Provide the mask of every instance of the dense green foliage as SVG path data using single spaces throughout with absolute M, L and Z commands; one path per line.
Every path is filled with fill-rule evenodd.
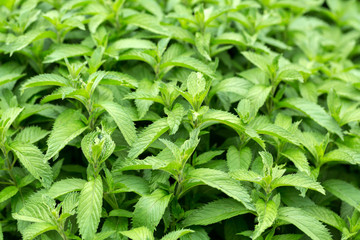
M 0 239 L 51 240 L 71 239 L 100 240 L 106 239 L 161 240 L 237 240 L 360 239 L 360 44 L 360 2 L 352 0 L 83 0 L 0 0 Z

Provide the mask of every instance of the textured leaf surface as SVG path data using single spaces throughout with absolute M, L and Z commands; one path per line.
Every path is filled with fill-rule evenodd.
M 329 115 L 326 113 L 324 109 L 315 103 L 309 101 L 301 98 L 290 98 L 283 101 L 281 105 L 288 107 L 301 111 L 320 125 L 327 129 L 330 132 L 335 133 L 342 138 L 343 134 L 341 129 L 334 119 Z
M 48 192 L 48 195 L 52 197 L 52 198 L 56 198 L 65 194 L 75 191 L 81 191 L 84 187 L 84 185 L 88 182 L 84 181 L 86 180 L 73 178 L 74 179 L 65 179 L 54 183 L 51 187 Z
M 340 231 L 341 231 L 346 227 L 346 223 L 345 222 L 341 217 L 331 210 L 321 206 L 308 206 L 303 209 L 304 210 L 310 214 L 318 220 L 331 226 L 336 228 Z
M 290 174 L 274 180 L 271 184 L 271 185 L 273 189 L 278 187 L 285 186 L 291 186 L 308 188 L 319 192 L 325 195 L 325 191 L 321 185 L 310 177 L 306 175 L 301 173 L 296 173 L 298 174 Z
M 90 181 L 86 183 L 80 194 L 79 204 L 78 209 L 77 222 L 79 226 L 81 236 L 86 240 L 88 239 L 92 239 L 97 230 L 100 220 L 100 216 L 102 208 L 103 190 L 102 178 L 99 175 L 97 178 Z
M 175 58 L 167 62 L 162 64 L 162 68 L 170 66 L 176 66 L 183 67 L 200 72 L 209 77 L 213 78 L 215 77 L 215 73 L 214 72 L 209 66 L 197 59 L 190 57 L 181 56 L 176 58 Z
M 248 193 L 244 187 L 237 181 L 231 178 L 227 173 L 217 170 L 211 169 L 202 168 L 191 171 L 189 177 L 194 179 L 198 179 L 206 184 L 223 192 L 229 196 L 240 202 L 244 204 L 248 209 L 253 210 L 254 208 L 253 204 L 251 203 L 251 199 Z
M 59 116 L 55 121 L 54 125 L 47 142 L 48 144 L 48 149 L 46 153 L 45 158 L 47 160 L 53 157 L 62 149 L 73 139 L 82 133 L 88 127 L 81 121 L 81 113 L 77 111 L 69 109 L 65 111 L 61 114 Z
M 16 194 L 17 194 L 18 190 L 18 188 L 14 186 L 10 186 L 3 188 L 0 192 L 0 203 L 1 203 L 7 200 L 12 197 Z
M 156 227 L 159 223 L 171 199 L 172 195 L 167 193 L 163 190 L 157 189 L 150 195 L 145 196 L 141 197 L 135 206 L 134 217 L 132 218 L 133 226 L 135 227 L 146 226 L 149 230 L 154 231 Z
M 310 175 L 310 168 L 309 164 L 305 155 L 301 150 L 297 149 L 289 149 L 282 152 L 282 155 L 291 160 L 294 164 L 300 171 L 304 172 L 309 175 Z
M 189 233 L 193 232 L 193 230 L 187 229 L 182 229 L 180 230 L 170 232 L 164 236 L 164 237 L 160 239 L 163 240 L 176 240 L 185 235 Z
M 56 46 L 50 54 L 45 57 L 44 62 L 45 63 L 50 63 L 67 58 L 73 57 L 86 55 L 90 54 L 92 50 L 89 48 L 83 45 L 69 44 L 62 44 L 57 46 Z
M 301 209 L 297 208 L 289 207 L 283 207 L 279 209 L 278 214 L 278 219 L 288 222 L 296 226 L 297 227 L 313 240 L 331 240 L 332 238 L 328 230 L 315 218 L 310 214 Z
M 134 228 L 128 231 L 125 231 L 119 232 L 123 235 L 133 240 L 154 240 L 154 238 L 152 232 L 146 227 L 137 227 L 139 228 Z
M 39 223 L 34 223 L 25 228 L 22 234 L 23 234 L 23 239 L 26 240 L 31 240 L 43 233 L 49 231 L 58 229 L 57 228 L 57 226 L 53 224 L 45 222 L 41 222 Z
M 193 225 L 207 225 L 215 223 L 235 216 L 244 214 L 249 213 L 249 210 L 245 208 L 242 204 L 232 199 L 221 199 L 209 203 L 198 209 L 194 210 L 186 217 L 182 223 L 183 226 L 185 227 Z
M 258 219 L 259 223 L 256 225 L 255 230 L 252 237 L 255 239 L 259 237 L 264 231 L 272 225 L 275 220 L 277 216 L 277 207 L 275 203 L 271 200 L 270 200 L 265 203 L 263 199 L 259 199 L 256 204 L 256 210 L 258 214 Z
M 14 140 L 17 141 L 27 143 L 34 143 L 46 137 L 49 133 L 48 131 L 44 130 L 39 127 L 35 126 L 31 126 L 25 128 L 20 132 L 16 136 Z
M 101 105 L 112 117 L 129 145 L 132 145 L 136 138 L 136 130 L 133 122 L 128 113 L 127 113 L 125 108 L 118 104 L 113 102 L 105 102 L 101 103 Z
M 132 159 L 137 157 L 146 149 L 158 138 L 169 129 L 168 122 L 167 124 L 167 119 L 159 119 L 150 125 L 141 132 L 138 136 L 132 147 L 129 152 L 128 157 Z
M 32 87 L 47 86 L 62 86 L 64 87 L 69 85 L 69 80 L 57 74 L 53 74 L 49 73 L 51 74 L 43 74 L 37 75 L 27 80 L 22 86 L 22 91 Z
M 52 181 L 52 171 L 50 166 L 44 158 L 44 156 L 40 150 L 35 146 L 29 143 L 13 142 L 10 145 L 12 150 L 19 159 L 21 163 L 36 179 L 40 180 L 45 187 L 49 187 Z
M 332 179 L 324 182 L 323 185 L 327 191 L 334 195 L 338 198 L 347 203 L 355 208 L 359 211 L 360 211 L 360 190 L 351 184 L 344 181 L 342 180 Z

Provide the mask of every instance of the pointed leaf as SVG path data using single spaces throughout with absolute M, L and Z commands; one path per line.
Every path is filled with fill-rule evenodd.
M 154 231 L 156 227 L 159 223 L 171 199 L 172 195 L 167 193 L 163 190 L 157 189 L 150 195 L 145 196 L 141 197 L 135 206 L 134 215 L 132 219 L 133 225 L 134 227 L 138 227 L 143 226 L 147 227 L 149 230 Z
M 288 222 L 296 226 L 313 240 L 331 240 L 332 238 L 328 230 L 315 218 L 310 214 L 299 208 L 287 207 L 283 207 L 278 210 L 278 219 L 284 221 Z
M 29 79 L 22 85 L 21 90 L 22 91 L 32 87 L 45 86 L 60 86 L 65 87 L 69 85 L 70 84 L 69 80 L 57 74 L 39 74 L 41 75 L 37 75 Z
M 301 171 L 307 173 L 305 174 L 310 175 L 310 167 L 307 159 L 304 153 L 299 149 L 288 149 L 281 153 L 281 154 L 293 162 L 296 167 Z
M 232 217 L 244 214 L 251 212 L 240 203 L 232 199 L 220 199 L 207 204 L 200 208 L 191 211 L 189 215 L 187 215 L 182 223 L 184 227 L 195 225 L 207 225 L 222 221 L 226 219 L 232 218 Z
M 154 240 L 154 238 L 152 233 L 147 227 L 141 226 L 143 227 L 134 228 L 128 231 L 121 231 L 120 233 L 125 236 L 133 240 Z
M 15 186 L 10 186 L 3 188 L 0 192 L 0 203 L 1 203 L 9 199 L 15 195 L 17 194 L 18 190 L 19 189 Z
M 238 170 L 239 169 L 248 170 L 250 166 L 252 160 L 252 156 L 250 148 L 247 147 L 243 148 L 239 151 L 233 146 L 230 146 L 228 150 L 226 155 L 227 161 L 227 165 L 230 171 Z
M 26 240 L 31 240 L 38 236 L 39 235 L 48 231 L 55 230 L 57 229 L 57 226 L 53 224 L 45 222 L 41 222 L 39 223 L 35 223 L 31 224 L 22 231 L 23 239 Z
M 17 142 L 13 142 L 9 145 L 11 149 L 19 159 L 22 165 L 37 179 L 46 187 L 49 188 L 52 181 L 52 171 L 50 166 L 46 160 L 45 161 L 44 156 L 42 153 L 35 145 L 28 143 Z
M 103 190 L 103 186 L 101 177 L 99 175 L 97 178 L 89 181 L 85 185 L 80 194 L 78 210 L 77 220 L 82 238 L 86 240 L 93 238 L 97 230 L 100 221 L 100 217 L 102 208 Z
M 205 75 L 211 78 L 215 78 L 215 73 L 213 69 L 211 67 L 199 60 L 191 57 L 185 56 L 180 56 L 178 57 L 170 60 L 166 62 L 161 65 L 161 68 L 163 68 L 171 66 L 177 66 L 186 68 L 203 73 Z
M 270 200 L 269 201 L 265 203 L 263 199 L 259 199 L 256 204 L 256 210 L 258 214 L 258 219 L 259 223 L 256 225 L 255 230 L 252 237 L 254 239 L 258 238 L 266 229 L 272 226 L 277 216 L 277 207 L 274 201 Z
M 14 141 L 17 141 L 27 143 L 34 143 L 42 139 L 48 135 L 49 133 L 48 131 L 44 130 L 39 127 L 35 126 L 31 126 L 23 129 L 18 133 L 14 139 Z
M 182 229 L 180 230 L 170 232 L 164 236 L 164 237 L 160 239 L 163 240 L 176 240 L 185 235 L 189 233 L 191 233 L 195 231 L 188 229 Z
M 75 44 L 62 44 L 54 47 L 52 52 L 48 55 L 45 58 L 43 62 L 46 63 L 51 63 L 67 58 L 79 56 L 90 55 L 92 51 L 93 50 L 88 47 L 83 45 Z
M 298 173 L 296 174 L 289 174 L 281 177 L 272 181 L 271 185 L 272 189 L 283 186 L 291 186 L 307 188 L 317 191 L 325 195 L 325 191 L 321 185 L 310 177 L 309 176 L 302 173 Z
M 320 125 L 327 129 L 327 130 L 332 133 L 336 133 L 340 138 L 344 137 L 341 129 L 334 119 L 329 115 L 328 115 L 322 107 L 315 103 L 314 103 L 302 98 L 289 98 L 280 103 L 280 107 L 281 106 L 292 108 L 300 111 L 305 114 L 316 122 Z
M 48 195 L 53 198 L 57 198 L 58 197 L 74 191 L 81 191 L 84 187 L 87 182 L 85 180 L 76 178 L 72 178 L 70 179 L 65 179 L 54 183 L 51 187 L 48 192 Z
M 82 121 L 82 114 L 78 111 L 73 110 L 69 109 L 59 115 L 54 124 L 51 132 L 47 142 L 48 144 L 48 149 L 46 153 L 45 158 L 47 160 L 53 157 L 62 149 L 72 140 L 76 137 L 80 135 L 87 127 Z
M 254 206 L 251 202 L 251 199 L 246 189 L 237 181 L 233 179 L 226 173 L 219 170 L 209 169 L 205 168 L 196 169 L 191 171 L 189 175 L 190 178 L 196 179 L 201 181 L 205 184 L 217 189 L 223 192 L 229 196 L 240 202 L 244 204 L 246 208 L 251 209 L 249 210 L 254 210 Z
M 167 123 L 167 119 L 163 118 L 154 122 L 142 131 L 138 136 L 132 147 L 129 152 L 128 157 L 132 159 L 136 158 L 137 157 L 144 151 L 158 138 L 169 129 L 169 127 Z
M 114 120 L 129 145 L 132 145 L 133 143 L 136 139 L 136 131 L 135 126 L 131 118 L 124 108 L 121 105 L 114 102 L 102 102 L 100 105 L 107 111 Z
M 331 179 L 324 182 L 323 185 L 327 191 L 334 195 L 338 198 L 347 203 L 355 208 L 359 211 L 360 211 L 360 190 L 351 184 L 346 182 L 342 180 L 335 179 Z

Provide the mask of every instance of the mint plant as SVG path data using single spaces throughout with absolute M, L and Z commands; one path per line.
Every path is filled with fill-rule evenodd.
M 0 239 L 83 240 L 203 240 L 216 239 L 235 240 L 360 239 L 360 190 L 359 186 L 360 144 L 360 71 L 359 67 L 360 3 L 354 0 L 214 0 L 210 1 L 190 0 L 113 0 L 109 1 L 97 0 L 12 0 L 0 2 Z

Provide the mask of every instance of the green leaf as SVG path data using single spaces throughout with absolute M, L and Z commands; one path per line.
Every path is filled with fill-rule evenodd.
M 240 203 L 232 199 L 220 199 L 207 204 L 200 208 L 195 210 L 192 210 L 189 215 L 187 215 L 182 223 L 184 227 L 195 225 L 207 225 L 222 221 L 239 215 L 245 214 L 251 212 Z
M 228 78 L 221 81 L 219 83 L 212 87 L 208 95 L 208 98 L 212 98 L 214 94 L 218 94 L 225 93 L 223 94 L 233 93 L 239 96 L 239 98 L 241 97 L 245 97 L 252 86 L 252 84 L 248 81 L 244 79 L 236 77 L 231 77 L 233 78 Z
M 215 157 L 220 155 L 225 151 L 219 150 L 217 151 L 208 151 L 203 153 L 198 156 L 197 156 L 195 160 L 193 160 L 193 165 L 199 165 L 204 164 L 210 161 Z
M 31 126 L 23 129 L 18 133 L 14 139 L 14 141 L 17 141 L 27 143 L 33 143 L 37 142 L 45 137 L 49 134 L 49 132 L 40 128 L 40 127 L 35 126 Z
M 196 179 L 202 181 L 203 183 L 219 190 L 238 201 L 244 204 L 247 209 L 254 210 L 254 206 L 251 202 L 251 199 L 246 189 L 237 181 L 233 179 L 226 173 L 218 170 L 203 168 L 192 170 L 189 174 L 189 178 Z
M 152 42 L 148 40 L 141 39 L 127 38 L 123 38 L 112 43 L 109 47 L 111 49 L 118 50 L 131 49 L 129 48 L 140 49 L 155 49 L 156 47 L 156 45 Z
M 277 81 L 285 80 L 286 81 L 290 81 L 299 80 L 297 81 L 302 82 L 304 81 L 303 77 L 300 72 L 295 69 L 285 69 L 281 71 L 280 72 L 277 77 Z
M 206 81 L 203 76 L 200 72 L 194 73 L 196 72 L 192 72 L 187 79 L 187 87 L 188 93 L 193 96 L 196 96 L 204 91 L 206 86 Z
M 331 240 L 332 238 L 328 230 L 315 218 L 310 214 L 299 208 L 287 207 L 283 207 L 278 210 L 278 219 L 287 222 L 291 223 L 297 227 L 313 240 Z
M 26 74 L 22 74 L 23 71 L 25 66 L 21 66 L 16 63 L 12 62 L 6 62 L 0 66 L 0 86 L 17 80 L 24 76 Z
M 49 196 L 55 199 L 56 198 L 60 196 L 64 195 L 71 192 L 77 191 L 81 191 L 84 187 L 87 182 L 85 180 L 76 178 L 71 178 L 69 179 L 65 179 L 54 183 L 49 190 L 48 193 Z
M 246 46 L 246 42 L 244 38 L 240 33 L 230 32 L 226 32 L 216 37 L 212 43 L 213 44 L 219 44 L 217 45 L 224 44 L 237 45 L 242 46 Z
M 302 173 L 299 173 L 295 174 L 289 174 L 281 177 L 272 181 L 271 185 L 272 189 L 283 186 L 290 186 L 301 187 L 311 189 L 319 192 L 323 194 L 325 194 L 325 190 L 324 189 L 319 183 L 315 181 L 310 177 L 309 176 Z
M 197 59 L 191 57 L 185 56 L 180 56 L 163 63 L 161 66 L 162 69 L 166 67 L 173 66 L 177 66 L 187 68 L 195 71 L 200 72 L 207 76 L 211 78 L 215 78 L 215 73 L 213 69 L 208 65 Z
M 61 60 L 65 58 L 75 57 L 80 56 L 89 55 L 92 53 L 92 49 L 86 46 L 77 44 L 62 44 L 54 47 L 52 52 L 48 55 L 44 59 L 43 63 L 52 63 Z
M 19 189 L 15 186 L 10 186 L 3 188 L 0 192 L 0 203 L 4 202 L 12 197 L 17 194 L 18 190 Z
M 170 232 L 160 239 L 163 240 L 176 240 L 185 235 L 189 233 L 191 233 L 195 231 L 188 229 L 180 229 L 182 230 L 178 230 Z
M 347 203 L 351 206 L 355 208 L 359 211 L 360 211 L 360 190 L 351 184 L 346 182 L 342 180 L 335 179 L 331 179 L 324 182 L 323 185 L 327 191 L 334 195 L 338 198 Z
M 51 210 L 48 205 L 43 202 L 35 202 L 31 200 L 27 202 L 26 203 L 17 213 L 13 213 L 12 216 L 14 219 L 23 221 L 39 223 L 46 223 L 44 222 L 52 223 L 54 219 L 50 211 L 52 211 Z
M 132 88 L 136 88 L 138 87 L 138 83 L 136 79 L 131 76 L 127 74 L 122 73 L 113 71 L 107 71 L 105 76 L 104 77 L 101 82 L 101 84 L 115 85 L 119 85 L 128 87 Z
M 110 114 L 110 115 L 114 120 L 124 137 L 127 142 L 130 146 L 133 144 L 136 139 L 136 131 L 135 126 L 130 116 L 129 115 L 126 111 L 126 109 L 119 104 L 112 102 L 103 102 L 99 104 Z
M 2 226 L 0 223 L 0 240 L 3 240 L 3 233 Z
M 258 238 L 266 229 L 272 226 L 277 216 L 277 207 L 274 201 L 270 200 L 265 203 L 263 199 L 259 199 L 256 204 L 256 210 L 258 214 L 258 220 L 260 222 L 256 225 L 255 230 L 252 237 L 254 239 Z
M 77 222 L 79 226 L 81 237 L 86 240 L 93 238 L 97 230 L 100 221 L 100 217 L 102 208 L 103 190 L 103 185 L 102 180 L 100 176 L 96 177 L 98 178 L 89 181 L 85 185 L 80 194 L 79 204 L 78 209 Z
M 273 240 L 298 240 L 302 238 L 304 236 L 301 234 L 283 234 L 279 235 L 276 235 L 271 238 Z
M 284 151 L 281 154 L 293 162 L 296 167 L 297 168 L 302 172 L 303 172 L 310 176 L 310 167 L 307 159 L 304 153 L 299 149 L 288 149 Z
M 320 160 L 320 164 L 322 165 L 329 162 L 343 162 L 351 164 L 360 164 L 360 153 L 350 148 L 345 147 L 341 147 L 337 149 L 336 149 L 325 154 Z
M 142 0 L 138 1 L 141 6 L 142 6 L 148 11 L 156 16 L 160 19 L 163 17 L 163 10 L 160 5 L 156 0 L 149 0 L 143 1 L 145 0 Z
M 343 228 L 346 228 L 346 224 L 344 220 L 341 217 L 331 210 L 321 206 L 306 206 L 303 210 L 305 211 L 318 220 L 331 226 L 336 228 L 340 231 L 343 231 Z
M 135 227 L 146 226 L 150 231 L 154 231 L 156 227 L 159 223 L 171 199 L 172 195 L 162 190 L 157 189 L 150 195 L 144 196 L 139 199 L 135 206 L 134 215 L 132 219 L 133 225 Z
M 37 179 L 42 183 L 44 187 L 49 188 L 52 181 L 52 172 L 51 168 L 46 160 L 44 160 L 44 156 L 40 150 L 34 145 L 29 143 L 15 142 L 10 143 L 10 147 L 20 161 L 23 166 Z
M 147 227 L 141 226 L 143 227 L 134 228 L 128 231 L 121 231 L 120 233 L 125 236 L 133 240 L 154 240 L 154 238 L 152 233 Z
M 182 120 L 185 113 L 185 109 L 184 108 L 181 104 L 177 103 L 176 103 L 170 112 L 168 113 L 167 122 L 169 126 L 170 130 L 170 134 L 175 134 L 178 130 Z
M 158 138 L 169 129 L 168 122 L 167 124 L 167 119 L 163 118 L 154 122 L 143 130 L 138 136 L 132 147 L 129 152 L 128 157 L 132 159 L 136 158 L 137 157 L 144 151 Z
M 236 169 L 238 170 L 231 171 L 229 174 L 231 177 L 237 180 L 242 181 L 254 182 L 255 183 L 261 184 L 263 180 L 263 176 L 262 176 L 255 172 L 246 170 L 244 169 Z
M 143 178 L 138 176 L 130 175 L 120 175 L 114 177 L 114 181 L 116 189 L 115 192 L 134 192 L 142 196 L 148 195 L 150 192 L 149 183 Z
M 211 37 L 210 33 L 200 34 L 202 33 L 197 32 L 195 36 L 195 45 L 198 51 L 206 60 L 211 61 L 209 45 L 210 45 L 210 39 Z
M 130 218 L 133 216 L 133 213 L 129 211 L 122 209 L 116 209 L 112 210 L 110 213 L 109 211 L 109 216 L 123 217 Z
M 13 107 L 5 110 L 2 114 L 0 121 L 0 125 L 2 128 L 0 131 L 3 134 L 7 133 L 6 132 L 10 127 L 18 116 L 23 110 L 23 108 Z
M 16 40 L 12 42 L 1 47 L 6 53 L 10 53 L 11 56 L 13 53 L 21 50 L 30 44 L 34 41 L 44 38 L 55 38 L 56 34 L 52 31 L 44 31 L 36 29 L 35 29 L 28 31 L 24 34 L 18 37 L 16 37 Z
M 57 228 L 57 226 L 53 224 L 45 222 L 37 222 L 39 223 L 35 223 L 31 224 L 22 231 L 23 239 L 26 240 L 31 240 L 43 233 L 48 232 L 46 231 L 56 230 Z
M 98 130 L 89 133 L 85 136 L 84 137 L 81 142 L 81 148 L 85 156 L 89 163 L 96 165 L 100 164 L 107 160 L 113 152 L 116 146 L 110 135 L 107 132 Z
M 161 26 L 159 22 L 154 16 L 148 14 L 140 13 L 136 13 L 138 14 L 134 14 L 124 20 L 128 24 L 129 24 L 137 26 L 151 32 L 162 35 L 169 36 L 170 36 L 169 32 L 165 30 L 165 28 Z
M 203 124 L 202 128 L 205 127 L 209 126 L 216 123 L 221 123 L 226 125 L 234 129 L 237 133 L 241 134 L 243 130 L 243 129 L 240 118 L 239 118 L 231 113 L 219 110 L 216 110 L 210 109 L 203 115 L 203 119 L 202 120 Z
M 51 132 L 47 142 L 48 144 L 48 149 L 45 156 L 45 159 L 48 160 L 56 155 L 62 149 L 72 140 L 76 137 L 80 135 L 87 127 L 82 121 L 82 114 L 78 111 L 73 110 L 69 109 L 59 115 L 54 124 Z
M 246 147 L 241 149 L 240 151 L 235 148 L 237 147 L 231 146 L 230 146 L 227 152 L 226 157 L 227 161 L 227 165 L 229 169 L 229 171 L 233 171 L 239 169 L 248 170 L 250 166 L 252 159 L 252 154 L 250 148 Z
M 210 240 L 210 239 L 207 233 L 203 228 L 197 227 L 193 227 L 194 231 L 194 232 L 188 234 L 182 237 L 181 236 L 181 240 Z
M 260 109 L 264 104 L 270 93 L 272 88 L 270 86 L 258 85 L 254 85 L 254 86 L 250 88 L 247 94 L 246 98 L 250 100 L 253 103 L 256 110 Z
M 297 110 L 305 114 L 327 130 L 332 133 L 336 133 L 340 138 L 343 138 L 343 134 L 341 129 L 334 119 L 329 115 L 327 114 L 323 108 L 315 103 L 314 103 L 302 98 L 288 98 L 280 103 L 280 106 L 292 108 Z
M 270 75 L 271 75 L 271 73 L 269 67 L 271 65 L 271 61 L 270 58 L 256 53 L 250 52 L 242 52 L 242 53 L 246 59 L 266 73 Z

